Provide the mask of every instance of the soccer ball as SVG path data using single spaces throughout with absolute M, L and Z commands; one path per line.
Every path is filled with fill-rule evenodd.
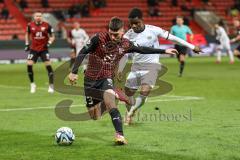
M 67 127 L 63 127 L 59 128 L 56 132 L 55 136 L 55 140 L 58 145 L 71 145 L 75 139 L 75 136 L 71 128 Z

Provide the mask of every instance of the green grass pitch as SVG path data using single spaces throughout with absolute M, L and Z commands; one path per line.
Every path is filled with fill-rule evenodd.
M 182 78 L 177 77 L 178 65 L 176 59 L 161 59 L 162 63 L 166 65 L 169 70 L 162 78 L 173 85 L 174 89 L 168 94 L 164 96 L 149 98 L 149 101 L 142 107 L 141 116 L 134 120 L 138 121 L 132 126 L 124 127 L 125 135 L 128 140 L 129 144 L 125 146 L 113 146 L 113 140 L 114 130 L 109 116 L 105 115 L 102 119 L 97 121 L 75 122 L 71 122 L 63 121 L 57 118 L 54 111 L 54 106 L 61 100 L 68 98 L 73 99 L 75 105 L 81 106 L 72 108 L 72 112 L 77 113 L 86 111 L 84 104 L 84 98 L 79 96 L 74 96 L 55 93 L 51 95 L 47 93 L 47 76 L 45 68 L 41 63 L 34 66 L 35 78 L 38 89 L 34 95 L 29 93 L 29 86 L 25 64 L 5 65 L 0 65 L 0 97 L 1 101 L 0 106 L 0 160 L 84 160 L 88 159 L 105 160 L 131 159 L 144 160 L 195 160 L 210 159 L 214 160 L 218 159 L 235 160 L 240 159 L 240 61 L 236 60 L 236 64 L 230 65 L 227 58 L 223 58 L 223 63 L 219 64 L 214 64 L 215 58 L 187 58 L 185 73 Z M 65 147 L 61 147 L 55 144 L 54 137 L 55 131 L 62 126 L 67 126 L 73 129 L 76 135 L 76 139 L 72 146 Z M 168 115 L 179 115 L 178 119 L 171 118 L 151 119 L 150 115 L 158 115 L 159 111 L 163 114 Z M 125 107 L 121 104 L 119 107 L 123 115 Z M 59 63 L 54 63 L 54 69 L 61 64 Z M 159 110 L 155 109 L 157 106 Z

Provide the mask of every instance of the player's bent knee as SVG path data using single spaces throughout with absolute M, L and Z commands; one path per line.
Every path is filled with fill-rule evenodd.
M 33 65 L 34 63 L 35 62 L 31 60 L 27 60 L 27 65 Z
M 150 85 L 144 84 L 146 85 L 142 85 L 140 92 L 140 94 L 144 96 L 148 96 L 150 94 L 152 87 Z
M 116 94 L 113 89 L 109 89 L 105 91 L 104 94 L 104 102 L 107 108 L 108 109 L 117 108 L 115 101 L 117 99 L 115 98 Z

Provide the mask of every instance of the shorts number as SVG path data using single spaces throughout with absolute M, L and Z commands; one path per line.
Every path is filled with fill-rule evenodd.
M 94 104 L 93 103 L 93 101 L 92 97 L 88 96 L 86 96 L 86 103 L 90 105 Z
M 28 54 L 28 55 L 27 59 L 31 60 L 33 58 L 33 54 Z

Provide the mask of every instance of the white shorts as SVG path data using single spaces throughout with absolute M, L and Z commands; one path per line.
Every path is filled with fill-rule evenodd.
M 159 64 L 142 64 L 144 65 L 138 64 L 133 64 L 131 70 L 131 71 L 128 76 L 126 80 L 125 87 L 132 89 L 138 89 L 141 85 L 145 84 L 149 85 L 153 88 L 155 85 L 156 81 L 158 77 L 159 70 L 161 69 L 161 65 Z
M 223 41 L 225 42 L 221 41 L 220 40 L 220 45 L 217 46 L 217 49 L 221 50 L 226 49 L 227 50 L 231 50 L 231 46 L 229 41 Z

